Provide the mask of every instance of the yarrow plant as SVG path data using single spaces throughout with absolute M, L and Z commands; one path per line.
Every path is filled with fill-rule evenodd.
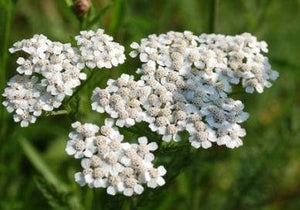
M 140 122 L 147 122 L 150 131 L 158 133 L 164 142 L 184 140 L 181 135 L 184 130 L 192 147 L 206 149 L 215 144 L 235 148 L 243 144 L 241 139 L 247 132 L 240 125 L 249 118 L 242 101 L 231 98 L 235 85 L 244 88 L 246 93 L 263 92 L 265 88 L 271 87 L 271 81 L 275 81 L 280 74 L 272 69 L 268 59 L 265 55 L 268 51 L 266 42 L 258 40 L 249 33 L 233 36 L 210 34 L 195 35 L 188 31 L 182 33 L 171 31 L 165 34 L 150 35 L 139 42 L 134 42 L 130 45 L 132 49 L 130 56 L 139 58 L 141 65 L 135 72 L 140 75 L 139 80 L 125 73 L 116 79 L 109 79 L 105 88 L 96 87 L 92 92 L 91 101 L 92 110 L 110 115 L 102 126 L 93 124 L 76 122 L 72 124 L 73 131 L 69 134 L 66 150 L 67 154 L 81 160 L 82 171 L 75 174 L 75 180 L 81 186 L 87 185 L 92 188 L 106 188 L 107 194 L 114 195 L 119 193 L 129 196 L 142 193 L 146 187 L 155 188 L 165 184 L 164 176 L 167 172 L 164 166 L 155 167 L 153 163 L 155 158 L 153 152 L 158 149 L 158 144 L 145 136 L 139 137 L 136 143 L 126 142 L 117 127 L 130 127 Z M 111 68 L 125 62 L 124 47 L 113 41 L 112 37 L 104 33 L 101 28 L 96 31 L 83 31 L 75 37 L 78 47 L 51 41 L 42 35 L 36 35 L 32 38 L 15 43 L 9 52 L 23 51 L 29 56 L 17 58 L 18 74 L 9 81 L 3 95 L 6 99 L 3 103 L 9 112 L 14 112 L 14 120 L 21 123 L 21 127 L 26 127 L 45 111 L 50 111 L 61 106 L 65 97 L 73 95 L 73 89 L 79 86 L 82 80 L 86 79 L 84 68 L 94 69 Z

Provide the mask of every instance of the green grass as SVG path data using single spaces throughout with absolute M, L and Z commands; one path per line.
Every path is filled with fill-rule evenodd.
M 162 33 L 172 30 L 191 30 L 196 34 L 213 32 L 233 35 L 244 32 L 250 32 L 261 40 L 265 40 L 269 45 L 269 58 L 273 68 L 279 71 L 280 76 L 273 86 L 262 94 L 240 95 L 251 118 L 244 124 L 248 134 L 244 139 L 244 146 L 233 150 L 221 146 L 197 151 L 183 146 L 176 150 L 171 149 L 157 155 L 160 162 L 166 164 L 168 170 L 166 186 L 155 190 L 147 190 L 143 195 L 130 198 L 122 196 L 108 196 L 103 189 L 92 190 L 86 187 L 82 188 L 75 183 L 73 175 L 80 167 L 79 162 L 67 156 L 64 151 L 71 123 L 76 119 L 86 122 L 102 123 L 105 115 L 95 114 L 90 108 L 90 92 L 97 86 L 104 87 L 108 78 L 116 78 L 122 73 L 134 74 L 139 64 L 130 58 L 124 65 L 111 70 L 103 70 L 96 72 L 88 83 L 70 101 L 70 107 L 78 107 L 78 112 L 64 113 L 39 118 L 36 123 L 24 129 L 12 121 L 12 117 L 1 104 L 0 112 L 0 209 L 171 209 L 256 209 L 277 210 L 282 209 L 293 210 L 300 209 L 300 43 L 300 0 L 168 0 L 94 0 L 92 9 L 83 25 L 66 3 L 73 1 L 52 0 L 0 0 L 0 92 L 2 93 L 9 78 L 15 74 L 16 62 L 16 55 L 9 55 L 7 50 L 15 41 L 30 37 L 34 34 L 41 33 L 53 40 L 72 42 L 71 38 L 78 33 L 81 27 L 92 29 L 102 27 L 119 42 L 128 47 L 132 41 L 136 41 L 153 33 Z M 132 139 L 137 137 L 129 130 L 120 130 L 124 135 Z

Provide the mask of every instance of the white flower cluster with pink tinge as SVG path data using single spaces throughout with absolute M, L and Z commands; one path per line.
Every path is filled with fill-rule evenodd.
M 120 134 L 118 130 L 114 125 L 114 120 L 110 119 L 106 119 L 104 125 L 99 128 L 97 125 L 88 123 L 82 124 L 79 122 L 72 123 L 72 127 L 76 130 L 69 134 L 69 140 L 67 143 L 66 150 L 67 154 L 73 156 L 77 159 L 81 159 L 81 164 L 84 171 L 75 173 L 75 179 L 79 184 L 81 186 L 87 185 L 91 188 L 106 188 L 107 194 L 114 195 L 120 193 L 124 194 L 126 196 L 131 196 L 135 194 L 141 194 L 144 190 L 145 185 L 150 188 L 155 188 L 165 184 L 163 177 L 166 173 L 165 167 L 161 166 L 155 168 L 153 165 L 154 156 L 152 152 L 158 148 L 157 144 L 154 142 L 149 143 L 147 137 L 142 137 L 138 138 L 138 144 L 132 143 L 122 143 L 124 136 Z
M 80 48 L 79 50 L 68 43 L 64 44 L 59 42 L 53 42 L 43 35 L 35 35 L 31 38 L 16 42 L 9 50 L 12 53 L 21 51 L 26 55 L 17 59 L 18 68 L 16 69 L 19 74 L 16 75 L 9 80 L 7 89 L 6 87 L 3 94 L 5 98 L 3 105 L 7 108 L 8 112 L 14 112 L 14 121 L 19 122 L 22 127 L 27 127 L 30 123 L 34 123 L 39 116 L 45 111 L 50 111 L 61 106 L 65 97 L 73 95 L 73 90 L 81 84 L 81 81 L 86 79 L 86 74 L 82 72 L 85 66 L 92 68 L 111 68 L 124 62 L 125 58 L 124 47 L 113 41 L 111 36 L 104 34 L 103 29 L 99 29 L 95 32 L 91 31 L 81 31 L 79 35 L 75 37 Z
M 186 130 L 189 134 L 189 141 L 194 148 L 209 148 L 214 143 L 232 148 L 242 146 L 241 138 L 247 134 L 240 124 L 249 118 L 249 114 L 243 111 L 244 106 L 241 101 L 230 98 L 233 85 L 241 84 L 248 93 L 258 92 L 262 93 L 265 87 L 271 87 L 270 80 L 276 80 L 278 72 L 272 70 L 267 58 L 262 54 L 267 52 L 267 43 L 258 41 L 254 36 L 247 33 L 235 36 L 228 36 L 212 34 L 196 36 L 187 31 L 182 33 L 170 31 L 166 34 L 152 35 L 142 39 L 140 43 L 131 43 L 133 50 L 130 54 L 131 58 L 138 56 L 143 65 L 136 72 L 142 76 L 136 82 L 133 77 L 122 73 L 120 78 L 108 81 L 107 87 L 103 89 L 97 88 L 93 91 L 92 100 L 92 109 L 101 113 L 105 112 L 117 120 L 117 125 L 121 127 L 131 127 L 137 122 L 143 121 L 149 123 L 149 127 L 152 131 L 162 135 L 162 139 L 167 142 L 172 140 L 180 142 L 180 132 Z

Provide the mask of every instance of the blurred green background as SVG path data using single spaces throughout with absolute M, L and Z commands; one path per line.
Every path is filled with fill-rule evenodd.
M 194 150 L 179 144 L 179 149 L 167 148 L 156 153 L 158 157 L 157 164 L 165 164 L 168 170 L 167 185 L 159 189 L 146 191 L 143 195 L 130 198 L 119 196 L 112 197 L 105 194 L 105 190 L 99 189 L 80 188 L 74 181 L 73 173 L 80 170 L 80 162 L 65 154 L 64 150 L 71 123 L 75 120 L 100 124 L 106 115 L 95 114 L 90 108 L 91 91 L 97 86 L 104 87 L 108 78 L 116 78 L 122 73 L 134 74 L 139 62 L 129 58 L 125 65 L 112 70 L 101 70 L 94 74 L 90 82 L 81 89 L 76 97 L 72 98 L 70 105 L 75 111 L 67 115 L 58 115 L 39 118 L 36 123 L 26 128 L 20 128 L 1 104 L 0 114 L 0 209 L 169 209 L 227 209 L 280 209 L 293 210 L 300 209 L 300 91 L 300 0 L 137 0 L 92 0 L 92 7 L 85 20 L 78 19 L 70 7 L 72 0 L 0 0 L 0 92 L 2 93 L 9 78 L 16 73 L 16 59 L 19 55 L 9 55 L 7 49 L 16 41 L 42 33 L 52 40 L 64 42 L 72 42 L 74 36 L 82 29 L 94 29 L 100 27 L 128 49 L 131 42 L 136 41 L 153 33 L 164 33 L 170 30 L 182 31 L 189 30 L 196 34 L 212 32 L 233 35 L 245 32 L 251 33 L 269 44 L 269 58 L 273 68 L 279 71 L 280 76 L 273 86 L 262 94 L 244 94 L 237 97 L 244 101 L 246 109 L 250 114 L 250 118 L 244 125 L 248 134 L 244 139 L 244 146 L 233 150 L 215 146 L 207 150 Z M 137 135 L 127 130 L 122 131 L 128 141 L 135 141 Z M 152 138 L 159 137 L 151 133 Z

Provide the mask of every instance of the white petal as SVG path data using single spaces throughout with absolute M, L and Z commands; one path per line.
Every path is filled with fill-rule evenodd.
M 144 180 L 148 182 L 151 178 L 149 173 L 147 172 L 143 174 L 143 176 Z
M 165 180 L 161 177 L 158 177 L 156 181 L 159 186 L 161 186 L 165 184 Z
M 260 84 L 259 84 L 254 88 L 256 89 L 258 93 L 262 93 L 263 91 L 263 86 Z
M 124 195 L 127 196 L 132 196 L 133 194 L 133 189 L 131 188 L 126 188 L 124 191 Z
M 227 136 L 225 136 L 218 138 L 217 143 L 218 145 L 222 145 L 226 144 L 231 140 L 229 136 L 225 135 Z
M 80 172 L 76 173 L 74 175 L 75 180 L 80 186 L 84 186 L 86 183 L 84 179 L 83 174 Z
M 107 193 L 111 195 L 116 195 L 116 191 L 114 187 L 110 186 L 107 188 Z
M 148 141 L 147 137 L 142 137 L 138 138 L 138 140 L 139 144 L 140 142 L 140 145 L 147 145 Z
M 165 175 L 167 171 L 166 170 L 164 167 L 165 166 L 160 166 L 156 169 L 158 169 L 160 175 L 163 176 Z
M 100 113 L 104 113 L 104 111 L 105 111 L 103 107 L 97 106 L 97 108 L 92 110 L 95 110 Z
M 153 161 L 155 157 L 154 156 L 152 153 L 149 153 L 145 155 L 144 158 L 145 160 L 149 162 Z
M 21 123 L 21 127 L 28 127 L 29 123 L 30 122 L 26 121 L 22 120 Z
M 90 157 L 94 154 L 89 150 L 86 150 L 83 152 L 86 157 Z
M 21 109 L 17 109 L 16 112 L 18 115 L 21 115 L 25 112 Z
M 158 127 L 158 133 L 162 135 L 164 135 L 166 132 L 166 127 L 164 126 L 162 127 Z
M 25 60 L 23 57 L 19 57 L 16 62 L 16 63 L 20 65 L 24 64 Z
M 86 183 L 92 183 L 93 181 L 92 175 L 90 174 L 88 174 L 84 176 Z
M 65 150 L 68 155 L 73 155 L 77 152 L 76 151 L 73 147 L 74 146 L 68 146 L 68 148 L 67 146 Z
M 186 126 L 186 129 L 190 134 L 196 131 L 194 125 L 192 123 L 188 123 Z
M 144 190 L 144 189 L 141 185 L 137 185 L 134 187 L 134 191 L 138 194 L 141 194 Z
M 176 133 L 173 137 L 173 139 L 176 143 L 177 142 L 181 141 L 181 137 L 177 134 Z
M 162 138 L 162 140 L 166 142 L 170 142 L 172 138 L 172 135 L 164 135 Z
M 125 157 L 122 157 L 120 161 L 120 162 L 126 166 L 129 166 L 131 162 L 129 158 Z
M 211 142 L 207 141 L 203 141 L 202 143 L 202 147 L 205 149 L 210 148 L 212 146 Z
M 106 118 L 108 119 L 105 119 L 105 125 L 111 127 L 114 125 L 114 120 L 110 118 Z
M 117 188 L 119 192 L 125 191 L 124 190 L 124 186 L 123 182 L 119 182 L 117 185 Z
M 89 168 L 91 164 L 91 162 L 89 158 L 85 158 L 81 160 L 81 166 L 85 169 Z
M 201 144 L 200 143 L 195 141 L 191 141 L 191 146 L 192 146 L 197 149 L 200 148 Z
M 147 62 L 148 60 L 148 55 L 145 53 L 141 53 L 139 57 L 142 63 L 143 62 Z
M 157 186 L 157 184 L 155 180 L 154 179 L 150 179 L 152 180 L 148 181 L 147 186 L 150 188 L 156 188 Z
M 254 92 L 254 88 L 252 87 L 246 87 L 246 92 L 249 93 L 253 93 Z
M 126 120 L 126 125 L 127 123 L 126 127 L 129 127 L 135 124 L 135 121 L 133 119 L 129 118 L 127 119 Z
M 139 48 L 139 44 L 136 42 L 134 42 L 130 44 L 130 47 L 133 49 L 138 49 Z
M 83 157 L 83 155 L 84 157 L 83 152 L 79 151 L 77 151 L 74 156 L 75 159 L 79 159 Z
M 148 144 L 148 147 L 150 151 L 154 151 L 157 150 L 158 146 L 156 142 L 150 142 L 152 143 Z
M 76 182 L 82 179 L 82 173 L 80 172 L 78 172 L 74 174 L 74 177 Z
M 126 121 L 122 119 L 118 119 L 116 122 L 116 125 L 119 127 L 124 127 L 125 122 Z
M 155 124 L 149 124 L 149 129 L 150 127 L 151 131 L 157 131 L 158 128 L 157 127 Z
M 105 187 L 103 180 L 104 179 L 96 179 L 96 181 L 95 179 L 93 183 L 95 188 L 100 188 L 101 186 L 101 188 Z
M 131 51 L 129 54 L 130 57 L 135 58 L 138 54 L 138 52 L 136 51 Z

